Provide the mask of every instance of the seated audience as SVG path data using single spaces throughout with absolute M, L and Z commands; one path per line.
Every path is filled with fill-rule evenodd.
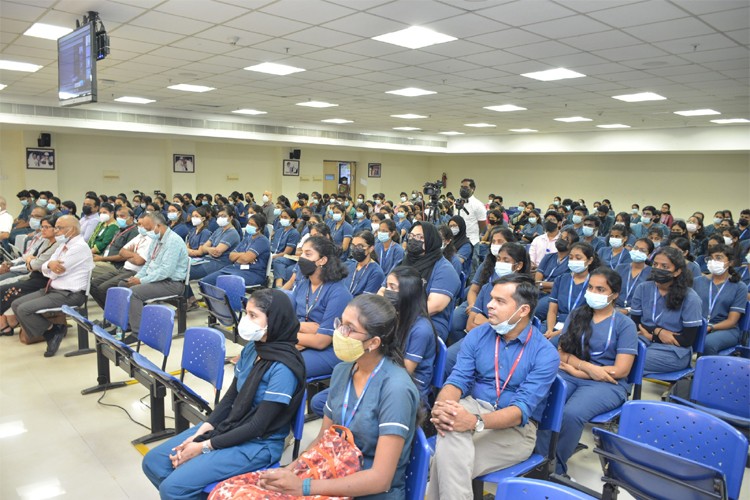
M 270 244 L 268 240 L 262 233 L 262 229 L 265 225 L 265 217 L 260 214 L 254 214 L 248 219 L 245 228 L 245 235 L 240 243 L 229 254 L 229 260 L 232 264 L 206 276 L 201 281 L 212 285 L 216 285 L 216 279 L 222 275 L 234 275 L 242 277 L 246 286 L 265 284 L 267 278 L 266 272 L 270 255 Z
M 273 262 L 272 264 L 275 286 L 280 287 L 283 283 L 289 267 L 293 267 L 297 262 L 286 257 L 286 256 L 295 254 L 296 246 L 300 239 L 300 234 L 295 227 L 298 217 L 295 211 L 290 208 L 285 208 L 280 213 L 277 220 L 280 225 L 274 232 L 270 245 Z
M 648 280 L 651 273 L 651 266 L 647 265 L 648 257 L 654 250 L 654 244 L 647 238 L 641 238 L 635 241 L 632 250 L 629 251 L 631 262 L 617 266 L 615 270 L 620 275 L 623 286 L 616 299 L 616 307 L 624 314 L 628 314 L 631 306 L 635 290 L 640 284 Z
M 356 234 L 353 238 L 350 250 L 350 258 L 345 264 L 348 269 L 348 274 L 344 281 L 351 295 L 355 297 L 364 293 L 377 293 L 385 278 L 385 276 L 377 260 L 377 256 L 374 251 L 375 245 L 375 240 L 373 234 L 369 229 Z

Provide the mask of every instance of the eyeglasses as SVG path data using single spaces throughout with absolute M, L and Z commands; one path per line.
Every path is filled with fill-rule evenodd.
M 367 248 L 367 246 L 363 245 L 352 245 L 352 249 L 362 250 L 366 250 Z
M 43 229 L 56 229 L 52 226 L 46 225 L 41 225 L 40 228 Z
M 424 236 L 419 234 L 410 234 L 409 237 L 410 240 L 414 240 L 422 242 L 424 242 Z
M 339 331 L 344 337 L 349 337 L 353 333 L 364 335 L 369 337 L 369 334 L 367 332 L 363 332 L 357 331 L 352 328 L 348 325 L 343 324 L 340 318 L 335 318 L 333 323 L 334 329 Z

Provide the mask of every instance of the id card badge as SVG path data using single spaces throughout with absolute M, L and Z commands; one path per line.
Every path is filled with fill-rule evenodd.
M 250 265 L 248 264 L 242 264 L 241 266 L 240 264 L 240 269 L 243 270 L 248 270 L 250 269 Z
M 562 322 L 557 322 L 555 325 L 554 329 L 557 331 L 562 330 L 564 323 Z

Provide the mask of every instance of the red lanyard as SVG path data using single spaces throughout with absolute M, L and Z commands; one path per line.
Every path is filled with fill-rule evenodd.
M 499 374 L 499 355 L 500 335 L 496 335 L 495 358 L 495 384 L 497 399 L 494 407 L 496 411 L 499 405 L 499 401 L 502 393 L 511 379 L 514 373 L 525 350 L 525 348 L 532 334 L 533 327 L 530 324 L 527 337 L 518 356 L 516 358 L 502 387 L 500 387 Z

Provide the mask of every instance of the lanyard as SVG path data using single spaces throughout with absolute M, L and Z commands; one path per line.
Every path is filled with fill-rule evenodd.
M 613 265 L 613 259 L 611 259 L 610 264 L 611 269 L 615 269 L 615 267 L 619 266 L 623 257 L 625 253 L 624 248 L 621 252 L 616 264 Z
M 571 278 L 570 282 L 568 299 L 567 303 L 568 307 L 568 313 L 570 313 L 573 309 L 577 307 L 580 300 L 583 294 L 587 287 L 590 276 L 587 277 L 574 303 L 572 308 L 571 305 L 571 300 L 573 289 L 574 282 L 574 278 L 571 273 Z
M 545 279 L 552 282 L 557 272 L 563 265 L 567 268 L 568 256 L 567 256 L 563 258 L 562 262 L 559 263 L 555 265 L 554 269 L 552 271 Z
M 121 229 L 113 238 L 107 247 L 107 250 L 111 249 L 110 248 L 120 236 L 134 228 L 134 225 L 131 225 L 131 226 Z
M 663 314 L 664 310 L 662 310 L 657 317 L 656 312 L 656 304 L 659 297 L 658 288 L 655 284 L 654 286 L 654 294 L 652 308 L 652 317 L 655 326 L 657 325 L 659 320 Z
M 352 275 L 352 280 L 349 288 L 350 294 L 351 292 L 353 296 L 353 290 L 355 290 L 358 283 L 361 281 L 365 274 L 367 267 L 373 262 L 369 262 L 368 264 L 363 267 L 359 276 L 359 280 L 357 280 L 357 269 L 355 264 L 354 271 Z
M 591 352 L 589 357 L 599 356 L 605 353 L 608 349 L 610 345 L 611 340 L 615 321 L 615 312 L 612 313 L 607 339 L 605 346 L 603 350 L 599 352 Z M 582 334 L 581 341 L 581 353 L 584 349 L 584 337 Z
M 643 272 L 643 268 L 638 274 L 633 281 L 631 287 L 632 272 L 632 268 L 628 273 L 628 279 L 626 285 L 626 295 L 624 304 L 626 308 L 629 298 L 630 300 L 631 295 L 639 281 L 640 277 Z
M 286 234 L 287 230 L 285 229 L 284 231 L 280 232 L 280 236 L 275 250 L 274 253 L 277 254 L 279 253 L 279 250 L 282 246 L 282 242 L 284 242 L 284 247 L 286 247 L 286 244 L 284 236 L 287 236 L 287 241 L 288 239 L 288 235 Z
M 383 357 L 368 378 L 364 388 L 360 396 L 354 406 L 351 415 L 347 421 L 346 414 L 349 403 L 349 399 L 353 381 L 353 372 L 354 366 L 352 366 L 352 371 L 349 378 L 342 409 L 341 423 L 345 427 L 349 427 L 355 415 L 360 404 L 364 398 L 366 392 L 371 382 L 382 366 L 385 360 L 385 357 Z
M 502 387 L 500 387 L 499 376 L 499 355 L 500 335 L 496 335 L 495 356 L 494 360 L 495 376 L 496 400 L 494 407 L 496 411 L 498 408 L 501 395 L 504 391 L 508 383 L 511 379 L 518 365 L 532 334 L 533 327 L 530 325 L 526 340 L 523 345 L 519 354 L 516 358 Z
M 386 249 L 384 245 L 381 249 L 380 256 L 380 258 L 381 266 L 383 262 L 384 263 L 387 258 L 389 253 L 394 246 L 392 243 L 387 249 Z M 385 255 L 384 256 L 383 251 L 385 251 Z
M 309 302 L 310 297 L 310 293 L 312 285 L 308 280 L 308 289 L 306 293 L 305 304 L 305 308 L 306 312 L 305 317 L 305 321 L 309 321 L 309 314 L 315 307 L 321 294 L 325 284 L 321 284 L 317 291 L 314 295 L 314 300 L 311 306 Z
M 150 260 L 153 261 L 159 252 L 161 248 L 161 241 L 157 242 L 157 243 L 153 252 Z
M 707 317 L 707 323 L 710 322 L 711 317 L 717 301 L 722 291 L 726 285 L 730 281 L 727 279 L 718 289 L 718 291 L 714 297 L 713 294 L 713 280 L 710 281 L 709 289 L 708 304 L 709 305 Z M 711 299 L 713 295 L 713 300 Z
M 740 235 L 738 239 L 739 240 L 741 240 L 750 228 L 746 228 Z

